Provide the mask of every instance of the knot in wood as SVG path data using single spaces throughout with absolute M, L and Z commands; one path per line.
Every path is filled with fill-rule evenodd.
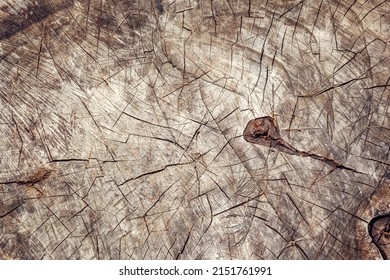
M 276 120 L 269 116 L 257 118 L 249 121 L 244 131 L 243 136 L 244 134 L 244 139 L 248 142 L 254 143 L 266 146 L 274 147 L 281 139 L 278 126 Z

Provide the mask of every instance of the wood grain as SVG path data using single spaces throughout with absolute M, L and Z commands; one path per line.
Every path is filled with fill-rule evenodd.
M 216 0 L 210 1 L 186 0 L 169 1 L 107 0 L 38 1 L 0 0 L 0 259 L 381 259 L 389 252 L 378 232 L 387 232 L 383 224 L 369 223 L 376 217 L 390 214 L 389 138 L 390 2 L 381 0 L 277 1 Z M 270 116 L 267 146 L 246 142 L 243 132 L 249 122 L 262 116 Z M 296 155 L 294 150 L 317 156 Z

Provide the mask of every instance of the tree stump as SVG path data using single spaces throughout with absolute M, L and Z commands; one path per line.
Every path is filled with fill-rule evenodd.
M 390 1 L 321 1 L 185 0 L 170 1 L 84 0 L 7 0 L 0 4 L 0 259 L 381 259 L 390 258 L 390 185 L 389 181 L 390 123 L 389 71 L 390 67 Z M 271 145 L 258 145 L 244 140 L 244 130 L 250 121 L 262 117 L 270 118 L 277 124 L 277 136 L 298 151 L 334 161 L 334 165 L 314 157 L 295 154 Z M 272 137 L 265 132 L 257 137 Z

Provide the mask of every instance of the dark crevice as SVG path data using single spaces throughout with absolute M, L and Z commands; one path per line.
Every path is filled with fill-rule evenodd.
M 377 248 L 383 260 L 389 260 L 390 244 L 390 213 L 381 215 L 372 218 L 368 224 L 368 232 L 371 238 L 373 243 Z
M 274 148 L 280 151 L 288 154 L 300 156 L 305 157 L 310 157 L 317 160 L 321 161 L 335 168 L 337 168 L 352 171 L 356 173 L 362 173 L 352 168 L 346 166 L 332 159 L 323 156 L 308 152 L 298 150 L 282 139 L 280 135 L 279 128 L 275 120 L 272 117 L 267 116 L 263 117 L 257 118 L 248 122 L 243 134 L 246 141 L 252 143 L 262 145 L 270 148 Z

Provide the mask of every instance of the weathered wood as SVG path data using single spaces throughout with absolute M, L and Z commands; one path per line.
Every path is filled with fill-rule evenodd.
M 379 259 L 389 257 L 389 220 L 390 206 L 389 161 L 390 1 L 367 1 L 291 1 L 187 0 L 119 1 L 75 0 L 35 1 L 8 0 L 0 2 L 0 259 Z M 344 169 L 312 157 L 286 153 L 271 145 L 255 145 L 244 140 L 243 132 L 249 120 L 268 115 L 277 123 L 279 136 L 294 149 L 332 160 L 351 169 Z

